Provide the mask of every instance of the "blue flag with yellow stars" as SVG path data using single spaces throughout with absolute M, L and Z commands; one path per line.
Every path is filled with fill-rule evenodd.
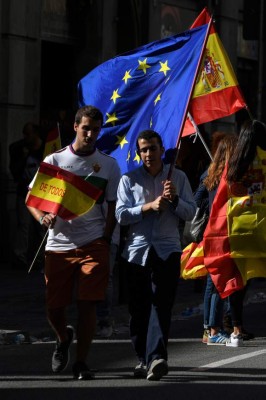
M 98 66 L 78 82 L 79 106 L 90 105 L 98 107 L 104 115 L 104 123 L 97 142 L 97 147 L 104 152 L 116 158 L 123 173 L 138 167 L 141 161 L 136 151 L 136 139 L 141 130 L 152 129 L 159 133 L 162 137 L 165 149 L 175 148 L 183 126 L 195 79 L 199 66 L 208 29 L 208 24 L 146 45 L 111 59 Z

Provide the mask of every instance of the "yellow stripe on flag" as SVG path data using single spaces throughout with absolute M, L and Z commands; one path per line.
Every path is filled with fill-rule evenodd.
M 61 149 L 62 145 L 61 144 L 61 139 L 59 125 L 58 123 L 56 127 L 49 132 L 48 133 L 46 140 L 43 157 L 44 158 L 50 154 L 51 154 Z
M 181 258 L 181 277 L 186 280 L 189 279 L 195 279 L 203 277 L 207 275 L 207 271 L 204 264 L 204 253 L 203 244 L 201 241 L 199 244 L 194 242 L 190 244 L 183 250 Z
M 198 76 L 196 84 L 192 96 L 193 98 L 217 91 L 219 91 L 229 87 L 237 86 L 238 82 L 234 72 L 230 61 L 225 51 L 222 43 L 219 37 L 215 32 L 209 35 L 206 47 L 205 54 Z
M 76 215 L 81 215 L 87 212 L 95 203 L 95 201 L 87 195 L 69 183 L 61 179 L 50 177 L 45 174 L 39 172 L 37 176 L 33 187 L 31 191 L 31 195 L 35 196 L 42 199 L 50 201 L 54 203 L 61 204 L 66 208 L 72 213 Z

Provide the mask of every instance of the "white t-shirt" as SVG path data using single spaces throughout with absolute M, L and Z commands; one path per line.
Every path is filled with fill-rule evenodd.
M 92 155 L 79 155 L 75 153 L 71 145 L 45 157 L 44 162 L 57 166 L 74 174 L 85 178 L 89 182 L 103 190 L 103 193 L 91 210 L 81 216 L 69 221 L 66 221 L 57 216 L 56 221 L 54 226 L 49 232 L 46 246 L 46 250 L 59 251 L 63 251 L 80 247 L 89 243 L 99 237 L 103 236 L 105 225 L 105 212 L 103 208 L 103 202 L 116 201 L 117 189 L 120 177 L 120 169 L 115 159 L 110 156 L 103 153 L 96 149 Z M 31 188 L 34 182 L 34 179 L 29 186 Z

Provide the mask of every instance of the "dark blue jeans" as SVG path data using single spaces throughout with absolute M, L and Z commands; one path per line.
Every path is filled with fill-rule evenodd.
M 174 303 L 177 286 L 180 274 L 180 253 L 172 253 L 165 261 L 158 257 L 154 249 L 151 247 L 145 267 L 131 263 L 127 263 L 128 293 L 128 304 L 130 317 L 130 335 L 134 349 L 140 361 L 144 362 L 148 368 L 153 360 L 161 358 L 167 360 L 168 356 L 167 352 L 167 348 L 171 317 L 172 308 Z
M 204 328 L 217 327 L 222 328 L 223 324 L 223 315 L 225 303 L 228 300 L 223 300 L 220 296 L 215 287 L 209 274 L 208 273 L 207 278 L 205 291 L 204 298 Z

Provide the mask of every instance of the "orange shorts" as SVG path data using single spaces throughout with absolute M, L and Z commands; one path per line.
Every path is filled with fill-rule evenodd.
M 74 287 L 76 291 L 77 300 L 99 301 L 104 299 L 109 277 L 109 256 L 110 246 L 104 239 L 98 239 L 80 248 L 73 249 L 68 251 L 45 251 L 45 269 L 46 291 L 46 301 L 48 309 L 60 308 L 71 304 L 73 299 Z

